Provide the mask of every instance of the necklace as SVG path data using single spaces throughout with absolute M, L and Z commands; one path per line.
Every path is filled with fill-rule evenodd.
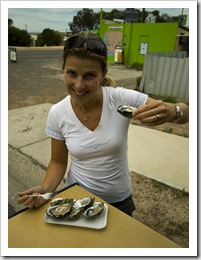
M 89 114 L 88 116 L 84 116 L 83 119 L 85 121 L 89 120 L 90 118 Z
M 81 110 L 79 108 L 81 115 L 82 113 L 83 120 L 86 121 L 90 119 L 92 117 L 89 115 L 84 116 Z

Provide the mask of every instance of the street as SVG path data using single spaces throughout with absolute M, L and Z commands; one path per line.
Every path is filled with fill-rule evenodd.
M 64 86 L 63 76 L 63 72 L 61 68 L 62 54 L 62 48 L 57 47 L 53 48 L 44 48 L 21 48 L 17 49 L 17 62 L 13 63 L 9 59 L 8 64 L 8 108 L 13 109 L 33 105 L 47 103 L 55 103 L 64 98 L 68 94 Z M 136 77 L 141 76 L 143 72 L 130 69 L 126 69 L 124 65 L 108 64 L 108 75 L 114 79 L 118 86 L 135 89 L 136 84 Z
M 23 63 L 24 62 L 41 62 L 41 60 L 46 60 L 44 61 L 51 60 L 57 60 L 61 58 L 62 56 L 62 47 L 54 49 L 52 48 L 41 48 L 37 49 L 31 48 L 22 48 L 20 49 L 16 48 L 17 50 L 17 62 Z
M 61 64 L 62 50 L 38 50 L 23 50 L 17 51 L 17 62 L 15 63 L 8 61 L 8 108 L 11 109 L 44 103 L 55 103 L 57 102 L 66 96 L 66 91 L 64 87 L 63 78 L 63 73 L 61 68 Z

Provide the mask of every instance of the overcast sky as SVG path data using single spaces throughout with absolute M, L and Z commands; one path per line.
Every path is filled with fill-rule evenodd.
M 83 8 L 78 9 L 72 8 L 15 8 L 8 8 L 8 18 L 12 19 L 14 23 L 14 26 L 20 29 L 27 29 L 28 32 L 42 32 L 44 28 L 48 28 L 62 32 L 64 32 L 69 29 L 68 23 L 73 21 L 73 16 L 75 16 L 79 10 L 82 10 Z M 161 13 L 165 13 L 171 16 L 176 16 L 182 14 L 182 8 L 146 8 L 147 11 L 159 10 Z M 183 14 L 188 14 L 188 8 L 183 8 Z M 96 8 L 92 8 L 95 12 L 99 12 L 100 9 Z M 111 11 L 111 8 L 102 8 L 106 11 Z M 136 8 L 140 10 L 142 8 Z

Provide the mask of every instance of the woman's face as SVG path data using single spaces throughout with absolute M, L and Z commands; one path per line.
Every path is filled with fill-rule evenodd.
M 64 75 L 65 85 L 67 89 L 69 94 L 75 103 L 83 104 L 93 98 L 98 93 L 100 89 L 101 81 L 105 75 L 103 75 L 100 63 L 97 61 L 93 61 L 89 59 L 81 59 L 77 57 L 73 56 L 68 56 L 64 69 Z

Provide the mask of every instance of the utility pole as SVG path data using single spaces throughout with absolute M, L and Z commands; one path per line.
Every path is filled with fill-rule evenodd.
M 144 22 L 145 16 L 144 18 L 145 14 L 145 8 L 142 8 L 142 14 L 141 23 L 145 23 Z
M 102 8 L 100 8 L 100 25 L 102 21 Z

